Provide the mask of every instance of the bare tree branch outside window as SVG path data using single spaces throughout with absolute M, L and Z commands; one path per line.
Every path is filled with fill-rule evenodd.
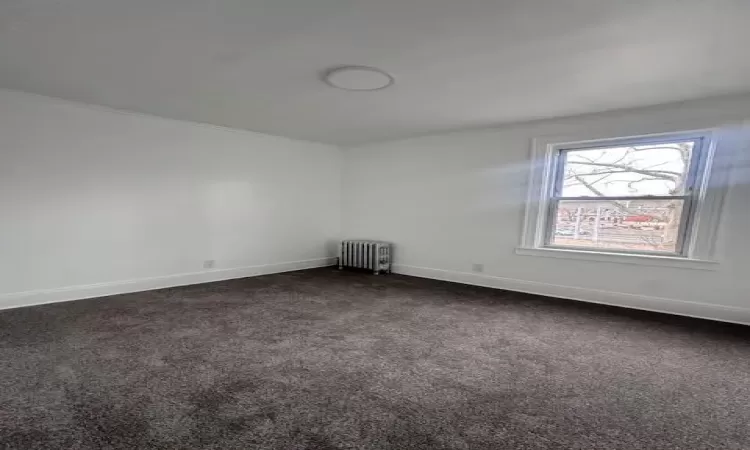
M 565 152 L 561 197 L 565 198 L 558 206 L 555 240 L 560 242 L 577 241 L 571 245 L 586 244 L 596 246 L 610 245 L 658 251 L 668 251 L 674 248 L 678 238 L 684 201 L 685 187 L 694 145 L 693 141 L 625 147 L 572 150 Z M 624 201 L 621 197 L 634 197 Z M 650 200 L 653 195 L 661 198 Z M 675 199 L 663 198 L 675 195 Z M 610 196 L 618 199 L 607 200 Z

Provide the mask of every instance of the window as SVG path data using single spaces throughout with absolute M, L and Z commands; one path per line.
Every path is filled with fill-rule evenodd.
M 718 200 L 717 194 L 707 195 L 707 185 L 715 144 L 712 132 L 696 132 L 629 138 L 557 143 L 545 140 L 536 142 L 534 160 L 540 163 L 533 168 L 524 236 L 519 253 L 528 254 L 548 253 L 542 256 L 564 256 L 576 255 L 596 259 L 635 257 L 654 259 L 694 261 L 709 258 L 712 249 L 706 243 L 716 225 L 717 208 L 707 208 L 705 202 Z
M 546 246 L 593 249 L 608 251 L 684 255 L 686 238 L 690 230 L 691 209 L 694 203 L 703 138 L 694 140 L 680 141 L 618 143 L 606 146 L 561 148 L 556 150 L 553 191 L 548 206 L 550 219 L 547 224 Z

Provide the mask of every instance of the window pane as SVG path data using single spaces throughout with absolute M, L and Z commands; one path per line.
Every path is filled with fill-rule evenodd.
M 591 196 L 597 197 L 610 196 L 682 195 L 685 191 L 685 183 L 695 142 L 684 142 L 664 143 L 624 147 L 598 148 L 564 151 L 563 179 L 561 196 L 566 197 Z
M 558 246 L 590 248 L 594 249 L 678 253 L 677 245 L 684 199 L 664 200 L 645 200 L 639 199 L 626 201 L 568 200 L 559 201 L 550 240 L 551 245 Z

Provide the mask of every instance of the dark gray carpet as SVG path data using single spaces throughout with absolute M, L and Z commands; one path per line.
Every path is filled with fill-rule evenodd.
M 0 448 L 37 449 L 397 449 L 750 449 L 750 347 L 747 328 L 393 275 L 383 276 L 318 269 L 307 271 L 5 311 L 0 314 Z

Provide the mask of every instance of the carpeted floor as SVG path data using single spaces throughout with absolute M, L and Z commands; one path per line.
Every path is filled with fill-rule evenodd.
M 400 450 L 423 449 L 750 449 L 750 342 L 748 328 L 400 276 L 373 276 L 328 268 L 5 311 L 0 311 L 0 448 L 25 449 L 389 449 Z

